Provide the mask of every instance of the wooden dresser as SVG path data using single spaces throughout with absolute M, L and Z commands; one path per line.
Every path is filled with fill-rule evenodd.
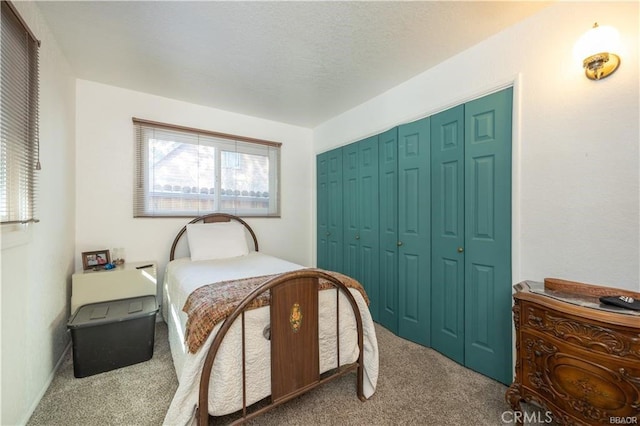
M 515 380 L 506 393 L 507 401 L 515 411 L 520 411 L 522 401 L 534 403 L 552 412 L 556 422 L 569 425 L 640 425 L 640 312 L 600 304 L 598 297 L 604 295 L 625 295 L 640 299 L 640 293 L 549 278 L 542 283 L 527 281 L 515 285 L 513 313 L 516 332 L 516 353 Z

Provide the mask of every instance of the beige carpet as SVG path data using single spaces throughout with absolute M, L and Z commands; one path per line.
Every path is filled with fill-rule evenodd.
M 160 425 L 178 384 L 170 354 L 167 333 L 166 323 L 157 323 L 153 356 L 151 360 L 131 366 L 83 378 L 74 378 L 71 350 L 67 353 L 49 388 L 27 424 L 32 425 L 64 426 L 81 425 Z
M 271 411 L 252 421 L 254 425 L 454 425 L 501 425 L 513 417 L 501 415 L 510 408 L 504 399 L 505 386 L 461 366 L 432 350 L 399 338 L 376 324 L 380 351 L 380 374 L 377 390 L 371 399 L 363 403 L 358 400 L 355 391 L 355 376 L 351 374 L 332 382 Z M 144 363 L 81 379 L 74 378 L 70 352 L 66 357 L 47 392 L 27 425 L 160 425 L 177 386 L 177 382 L 168 346 L 166 324 L 158 323 L 156 329 L 156 340 L 153 359 Z

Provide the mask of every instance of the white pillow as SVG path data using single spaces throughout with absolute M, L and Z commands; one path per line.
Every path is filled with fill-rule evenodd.
M 192 261 L 216 259 L 221 259 L 240 256 L 247 255 L 249 251 L 245 234 L 245 229 L 242 224 L 235 222 L 223 222 L 221 223 L 211 223 L 207 224 L 201 223 L 187 225 L 187 236 L 191 259 Z

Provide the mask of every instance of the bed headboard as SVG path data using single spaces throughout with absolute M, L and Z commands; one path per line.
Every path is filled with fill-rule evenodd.
M 213 213 L 198 217 L 190 221 L 188 224 L 192 224 L 200 222 L 206 223 L 227 222 L 234 220 L 242 224 L 248 231 L 253 240 L 255 251 L 258 251 L 258 244 L 256 236 L 251 227 L 241 218 L 230 214 L 222 213 Z M 170 261 L 174 260 L 177 246 L 181 238 L 185 233 L 187 229 L 186 224 L 176 236 L 171 247 L 170 256 Z

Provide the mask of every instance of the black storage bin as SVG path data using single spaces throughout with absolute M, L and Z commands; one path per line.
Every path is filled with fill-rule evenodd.
M 155 334 L 155 320 L 158 309 L 155 296 L 151 295 L 83 305 L 79 308 L 69 321 L 67 325 L 72 334 L 74 376 L 80 378 L 138 363 L 148 360 L 153 356 L 153 350 Z

